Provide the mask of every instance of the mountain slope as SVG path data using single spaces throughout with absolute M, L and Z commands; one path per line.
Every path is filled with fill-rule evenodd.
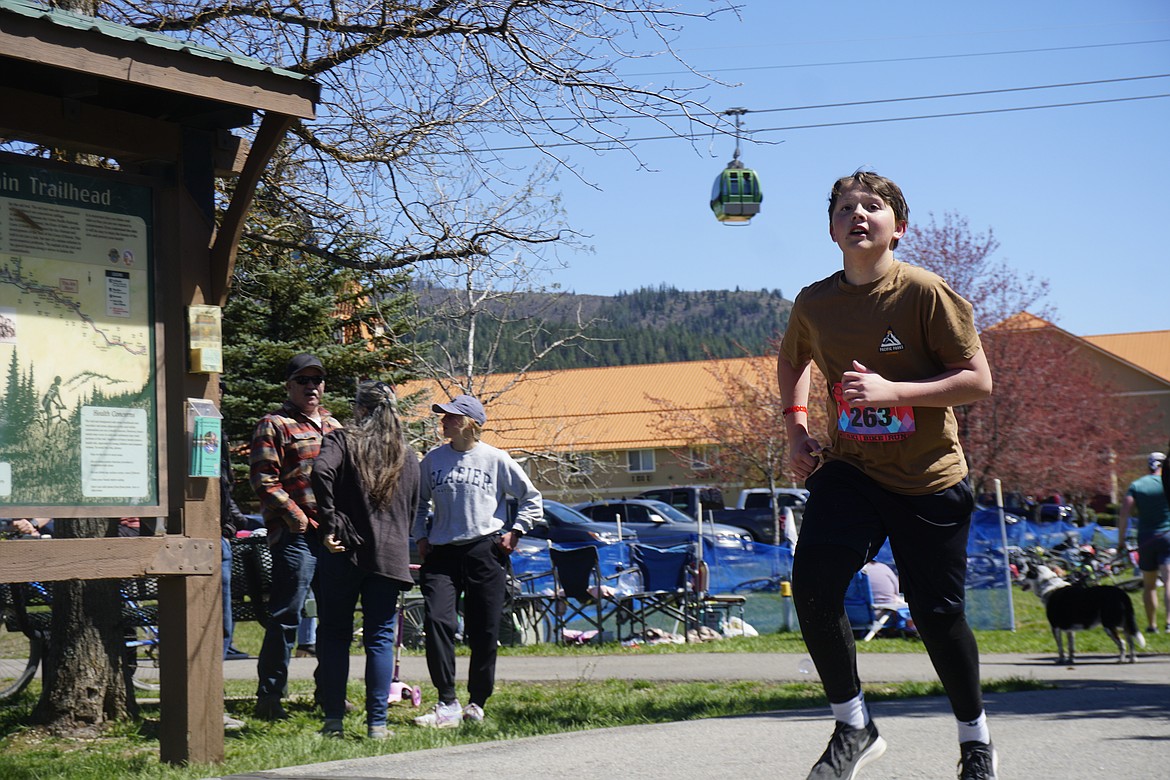
M 779 290 L 741 291 L 683 291 L 664 285 L 610 296 L 578 295 L 571 293 L 526 293 L 496 304 L 492 311 L 513 321 L 504 326 L 494 359 L 493 370 L 501 372 L 516 370 L 531 352 L 529 340 L 545 345 L 573 330 L 577 321 L 593 322 L 586 332 L 590 341 L 552 353 L 538 367 L 549 369 L 638 364 L 695 360 L 766 353 L 786 326 L 791 305 Z M 461 342 L 458 332 L 437 316 L 418 331 L 418 341 Z M 423 313 L 441 314 L 451 300 L 451 292 L 429 287 L 418 292 Z M 486 350 L 498 330 L 481 317 L 478 323 L 477 349 Z

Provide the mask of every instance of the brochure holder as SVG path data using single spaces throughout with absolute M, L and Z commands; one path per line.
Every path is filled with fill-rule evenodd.
M 191 453 L 188 476 L 193 477 L 216 478 L 220 476 L 222 437 L 222 414 L 213 401 L 205 399 L 187 398 L 186 426 L 190 453 Z

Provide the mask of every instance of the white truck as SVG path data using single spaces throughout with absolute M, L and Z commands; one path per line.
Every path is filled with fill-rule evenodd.
M 737 509 L 771 509 L 771 501 L 769 497 L 770 488 L 748 488 L 740 491 L 736 506 Z M 774 493 L 781 508 L 788 507 L 801 512 L 810 492 L 801 488 L 775 488 Z

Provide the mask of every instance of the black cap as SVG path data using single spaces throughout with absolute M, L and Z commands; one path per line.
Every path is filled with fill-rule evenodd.
M 286 367 L 286 380 L 290 379 L 306 369 L 311 368 L 319 368 L 323 376 L 325 371 L 320 359 L 308 353 L 299 353 L 291 358 Z

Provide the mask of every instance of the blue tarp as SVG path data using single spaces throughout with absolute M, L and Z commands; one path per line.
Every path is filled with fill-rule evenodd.
M 1117 546 L 1117 528 L 1104 528 L 1095 523 L 1079 526 L 1064 521 L 1036 522 L 1017 520 L 1006 525 L 1007 546 L 1021 548 L 1036 547 L 1053 548 L 1071 539 L 1078 544 L 1094 543 L 1109 546 Z M 992 513 L 979 513 L 972 523 L 968 546 L 969 553 L 985 552 L 988 548 L 1003 549 L 997 517 Z
M 791 573 L 792 553 L 788 545 L 776 546 L 754 543 L 751 550 L 730 550 L 718 547 L 705 540 L 703 556 L 710 573 L 709 591 L 713 593 L 725 593 L 733 591 L 742 583 L 761 578 L 788 579 Z M 546 548 L 521 548 L 512 557 L 513 572 L 518 576 L 551 572 L 551 564 Z M 630 566 L 629 542 L 599 546 L 599 555 L 603 574 L 608 576 Z M 549 574 L 532 580 L 532 589 L 537 592 L 552 590 L 552 578 Z M 616 581 L 609 584 L 617 588 Z
M 976 512 L 972 522 L 968 545 L 967 609 L 969 622 L 975 629 L 1014 629 L 1011 582 L 997 510 L 981 510 Z M 754 543 L 751 550 L 730 550 L 715 546 L 705 539 L 703 555 L 710 572 L 709 592 L 714 593 L 736 592 L 746 582 L 763 579 L 782 580 L 791 577 L 792 551 L 788 545 L 776 546 Z M 1072 539 L 1077 544 L 1116 545 L 1118 530 L 1091 524 L 1079 527 L 1064 521 L 1032 522 L 1010 516 L 1005 528 L 1008 549 L 1035 547 L 1052 548 Z M 551 593 L 553 585 L 548 548 L 523 546 L 512 557 L 513 571 L 518 575 L 544 573 L 527 586 L 534 592 Z M 630 567 L 629 542 L 600 546 L 599 553 L 603 574 L 608 576 Z M 895 566 L 888 542 L 876 556 L 879 561 Z M 607 583 L 616 589 L 634 589 L 630 583 L 615 577 Z M 773 587 L 758 590 L 777 590 Z
M 973 627 L 981 629 L 1014 629 L 1010 567 L 1008 555 L 1012 550 L 1039 547 L 1051 549 L 1070 542 L 1076 546 L 1091 544 L 1108 547 L 1116 546 L 1118 533 L 1116 528 L 1104 528 L 1094 523 L 1079 527 L 1066 521 L 1031 522 L 1009 514 L 1001 532 L 998 510 L 979 510 L 973 517 L 968 544 L 967 601 L 968 620 Z

